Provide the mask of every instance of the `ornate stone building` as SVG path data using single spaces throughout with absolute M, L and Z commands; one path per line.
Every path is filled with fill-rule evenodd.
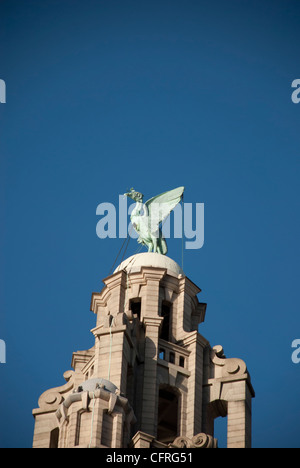
M 214 437 L 214 419 L 220 416 L 228 419 L 227 448 L 251 447 L 251 400 L 254 395 L 249 373 L 244 362 L 240 359 L 226 358 L 221 346 L 211 347 L 208 341 L 198 331 L 198 327 L 205 319 L 206 305 L 198 300 L 199 289 L 171 258 L 155 253 L 142 253 L 126 259 L 104 282 L 103 291 L 92 294 L 91 309 L 96 316 L 96 326 L 91 331 L 96 339 L 92 349 L 72 353 L 72 371 L 65 372 L 66 385 L 43 392 L 39 400 L 39 408 L 34 410 L 35 425 L 33 447 L 58 448 L 86 447 L 113 448 L 217 447 L 217 441 Z

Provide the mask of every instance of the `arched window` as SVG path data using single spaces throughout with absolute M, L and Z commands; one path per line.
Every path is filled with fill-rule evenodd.
M 49 448 L 58 448 L 59 434 L 59 428 L 56 428 L 52 430 L 50 434 L 50 444 Z
M 162 388 L 159 390 L 158 411 L 158 416 L 157 423 L 158 421 L 157 434 L 157 440 L 167 444 L 173 442 L 178 435 L 179 431 L 178 427 L 179 407 L 179 397 L 177 393 L 168 387 L 169 388 Z

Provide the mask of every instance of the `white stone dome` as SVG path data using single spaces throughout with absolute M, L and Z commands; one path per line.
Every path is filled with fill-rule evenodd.
M 123 261 L 115 270 L 114 273 L 118 272 L 125 269 L 129 273 L 136 272 L 140 271 L 141 267 L 146 266 L 151 267 L 162 268 L 166 269 L 168 274 L 179 276 L 180 275 L 184 275 L 184 273 L 180 266 L 172 259 L 164 255 L 157 253 L 145 252 L 147 253 L 140 253 L 132 256 Z

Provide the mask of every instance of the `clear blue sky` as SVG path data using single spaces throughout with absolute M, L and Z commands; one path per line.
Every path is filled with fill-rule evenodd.
M 291 363 L 292 341 L 300 337 L 299 284 L 299 194 L 300 106 L 291 102 L 291 82 L 300 77 L 300 3 L 295 0 L 108 0 L 2 0 L 0 4 L 0 76 L 7 84 L 7 104 L 0 104 L 1 198 L 1 309 L 0 336 L 7 344 L 7 364 L 0 364 L 0 419 L 0 447 L 31 447 L 34 421 L 31 412 L 43 390 L 64 384 L 63 373 L 70 368 L 72 352 L 94 346 L 91 331 L 96 319 L 89 310 L 91 293 L 102 288 L 102 279 L 108 275 L 123 240 L 100 240 L 96 235 L 96 206 L 105 201 L 116 203 L 119 195 L 132 186 L 149 197 L 180 185 L 186 186 L 185 201 L 205 203 L 205 243 L 202 249 L 184 251 L 184 272 L 203 290 L 198 299 L 208 303 L 206 320 L 199 330 L 213 345 L 222 344 L 227 356 L 244 358 L 250 371 L 256 394 L 253 404 L 253 446 L 258 447 L 300 447 L 300 365 Z M 169 241 L 169 257 L 181 262 L 181 241 Z M 127 255 L 135 253 L 137 244 L 131 240 Z

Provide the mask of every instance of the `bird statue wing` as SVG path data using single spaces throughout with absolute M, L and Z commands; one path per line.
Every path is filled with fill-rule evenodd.
M 159 225 L 171 212 L 181 200 L 184 192 L 184 187 L 178 187 L 178 188 L 165 192 L 152 198 L 145 202 L 144 207 L 148 216 L 151 221 L 152 226 L 155 225 L 158 227 Z

